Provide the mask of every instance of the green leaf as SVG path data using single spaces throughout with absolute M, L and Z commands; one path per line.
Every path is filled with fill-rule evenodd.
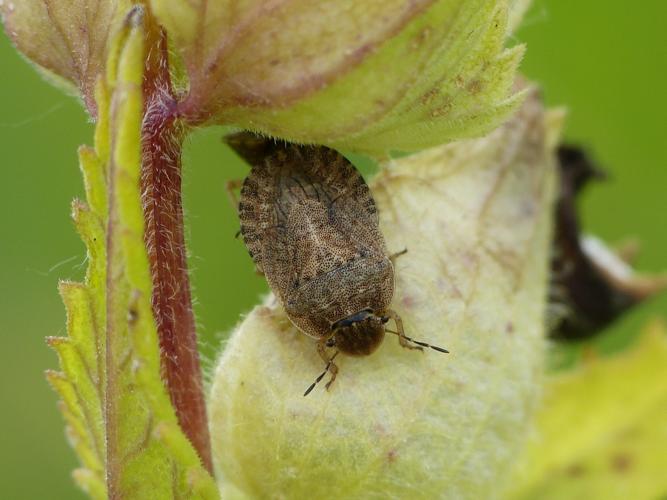
M 480 135 L 494 129 L 520 104 L 521 98 L 512 88 L 523 47 L 503 48 L 508 34 L 508 0 L 392 0 L 369 2 L 346 0 L 327 3 L 297 0 L 276 3 L 258 0 L 239 3 L 228 0 L 151 0 L 151 5 L 183 58 L 189 77 L 189 93 L 180 109 L 190 119 L 243 127 L 296 142 L 326 144 L 337 148 L 380 156 L 391 150 L 413 151 L 454 139 Z M 513 12 L 513 23 L 519 17 Z
M 100 110 L 95 139 L 96 149 L 81 147 L 79 155 L 85 182 L 87 202 L 74 201 L 73 216 L 77 229 L 87 246 L 89 263 L 85 283 L 61 283 L 60 289 L 67 311 L 68 337 L 48 339 L 60 358 L 61 372 L 48 372 L 47 377 L 62 399 L 61 406 L 72 444 L 80 458 L 82 467 L 74 476 L 79 485 L 94 498 L 217 498 L 218 493 L 213 480 L 203 468 L 195 451 L 180 429 L 165 388 L 160 378 L 160 361 L 157 334 L 150 301 L 152 284 L 143 235 L 143 219 L 139 188 L 141 157 L 142 84 L 145 52 L 142 9 L 133 9 L 113 43 L 105 78 L 98 84 L 97 101 Z
M 654 323 L 631 349 L 607 358 L 597 358 L 593 355 L 580 366 L 570 371 L 553 375 L 546 385 L 546 396 L 537 420 L 537 431 L 522 460 L 508 498 L 525 500 L 579 498 L 614 500 L 632 498 L 638 500 L 662 498 L 667 492 L 667 378 L 667 331 L 662 323 Z
M 337 357 L 340 373 L 328 393 L 321 385 L 306 398 L 302 393 L 324 368 L 313 340 L 294 328 L 273 298 L 250 313 L 233 334 L 217 366 L 209 404 L 214 455 L 223 492 L 233 498 L 385 498 L 493 498 L 507 480 L 512 458 L 521 449 L 541 391 L 544 356 L 544 320 L 552 204 L 555 184 L 553 149 L 558 127 L 557 116 L 545 112 L 533 91 L 521 111 L 502 127 L 483 139 L 462 141 L 387 163 L 371 184 L 389 251 L 409 250 L 396 261 L 396 290 L 392 306 L 401 316 L 408 336 L 449 349 L 451 354 L 407 351 L 390 335 L 371 357 Z

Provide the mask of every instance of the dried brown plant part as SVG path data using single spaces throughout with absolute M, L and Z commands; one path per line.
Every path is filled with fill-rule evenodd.
M 605 173 L 595 166 L 584 151 L 576 147 L 561 145 L 558 150 L 560 177 L 560 191 L 555 214 L 556 226 L 552 264 L 552 277 L 550 291 L 550 335 L 555 338 L 566 339 L 581 339 L 594 336 L 634 306 L 658 293 L 667 286 L 667 275 L 649 277 L 636 274 L 620 255 L 615 254 L 600 239 L 582 235 L 576 205 L 576 198 L 590 180 L 606 178 Z M 631 252 L 636 255 L 636 245 Z

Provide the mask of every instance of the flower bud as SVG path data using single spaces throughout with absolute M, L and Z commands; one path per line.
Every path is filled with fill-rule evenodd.
M 294 328 L 274 300 L 254 309 L 233 333 L 214 374 L 210 403 L 210 424 L 215 459 L 223 489 L 262 498 L 490 498 L 501 489 L 527 433 L 539 393 L 543 368 L 545 307 L 556 173 L 553 152 L 558 126 L 533 93 L 517 116 L 485 138 L 454 143 L 386 164 L 371 184 L 390 253 L 407 248 L 407 254 L 398 258 L 395 269 L 396 289 L 391 308 L 399 312 L 409 337 L 450 349 L 451 354 L 408 351 L 390 335 L 373 355 L 359 358 L 338 356 L 339 375 L 329 391 L 319 387 L 305 398 L 302 392 L 323 368 L 313 340 Z
M 509 3 L 497 0 L 391 0 L 375 1 L 341 0 L 322 2 L 252 0 L 238 3 L 227 0 L 151 0 L 152 8 L 182 56 L 189 80 L 189 90 L 180 111 L 192 121 L 231 124 L 298 142 L 322 144 L 381 156 L 389 150 L 416 150 L 456 138 L 483 134 L 501 123 L 521 100 L 511 89 L 522 51 L 520 46 L 507 50 L 503 47 L 508 34 Z M 521 11 L 513 9 L 513 24 Z
M 35 64 L 48 79 L 72 93 L 81 95 L 89 111 L 95 115 L 94 89 L 97 77 L 103 69 L 109 38 L 121 22 L 131 4 L 125 0 L 75 0 L 66 2 L 62 0 L 0 0 L 0 10 L 7 33 L 19 51 L 29 60 Z

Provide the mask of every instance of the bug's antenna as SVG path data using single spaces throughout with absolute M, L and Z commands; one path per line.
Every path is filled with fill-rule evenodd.
M 404 335 L 399 334 L 398 332 L 387 329 L 385 331 L 399 336 L 413 343 L 423 347 L 427 347 L 442 353 L 449 353 L 449 351 L 443 348 L 429 344 L 424 342 L 418 341 Z
M 322 379 L 326 374 L 329 370 L 333 362 L 339 351 L 337 351 L 328 361 L 325 369 L 308 388 L 304 393 L 303 395 L 304 397 L 308 395 Z

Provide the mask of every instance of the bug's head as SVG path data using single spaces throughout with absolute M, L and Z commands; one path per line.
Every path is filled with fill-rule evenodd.
M 384 326 L 387 321 L 387 318 L 375 315 L 372 310 L 367 309 L 338 321 L 332 325 L 333 334 L 327 344 L 330 347 L 337 347 L 339 351 L 349 355 L 358 356 L 370 355 L 378 348 L 384 338 L 385 330 Z

